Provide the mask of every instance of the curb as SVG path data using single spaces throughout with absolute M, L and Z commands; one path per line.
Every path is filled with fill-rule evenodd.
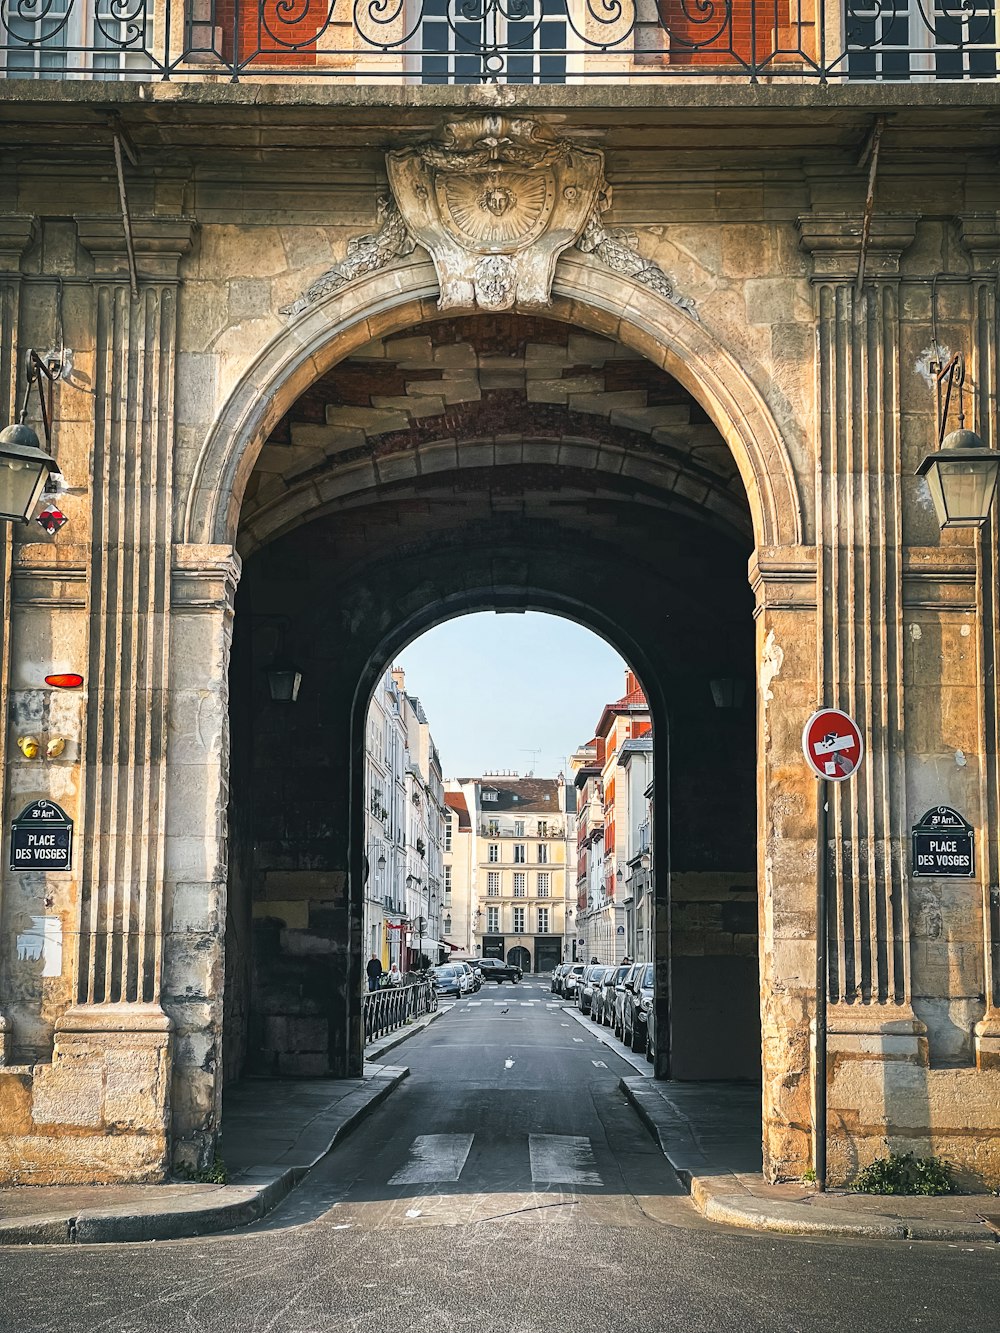
M 985 1223 L 936 1223 L 918 1219 L 873 1219 L 820 1206 L 811 1206 L 806 1216 L 799 1204 L 760 1199 L 742 1188 L 730 1171 L 715 1175 L 701 1174 L 679 1163 L 640 1094 L 642 1089 L 631 1086 L 633 1081 L 623 1077 L 618 1084 L 699 1210 L 708 1220 L 741 1228 L 787 1235 L 821 1235 L 885 1240 L 936 1241 L 995 1244 L 1000 1240 Z
M 104 1209 L 80 1209 L 75 1215 L 39 1216 L 0 1220 L 0 1246 L 129 1243 L 191 1238 L 244 1226 L 261 1219 L 283 1200 L 336 1145 L 353 1131 L 362 1120 L 394 1091 L 410 1073 L 404 1066 L 371 1081 L 382 1085 L 336 1125 L 327 1144 L 305 1164 L 283 1168 L 256 1168 L 245 1172 L 239 1184 L 219 1186 L 209 1203 L 184 1206 L 172 1201 L 168 1207 L 139 1211 L 134 1204 L 115 1205 Z

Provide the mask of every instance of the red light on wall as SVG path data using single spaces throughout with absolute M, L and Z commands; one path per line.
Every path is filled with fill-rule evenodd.
M 45 683 L 51 686 L 59 688 L 74 688 L 83 685 L 83 676 L 75 673 L 61 673 L 45 676 Z

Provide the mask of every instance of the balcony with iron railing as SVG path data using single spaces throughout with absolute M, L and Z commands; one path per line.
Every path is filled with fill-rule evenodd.
M 349 0 L 37 0 L 0 0 L 0 73 L 21 78 L 171 79 L 234 82 L 247 79 L 346 79 L 354 83 L 395 81 L 429 84 L 551 84 L 691 78 L 729 82 L 966 80 L 996 78 L 998 65 L 997 0 Z

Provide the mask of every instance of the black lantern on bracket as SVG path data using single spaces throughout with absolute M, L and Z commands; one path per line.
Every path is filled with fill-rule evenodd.
M 746 696 L 746 680 L 738 678 L 717 678 L 710 681 L 710 687 L 714 704 L 718 709 L 737 709 L 743 706 Z
M 28 350 L 27 386 L 18 422 L 0 431 L 0 519 L 28 522 L 50 476 L 58 472 L 57 464 L 49 452 L 42 449 L 36 432 L 25 421 L 32 386 L 36 385 L 38 390 L 46 449 L 51 450 L 51 401 L 42 390 L 42 378 L 48 381 L 50 396 L 52 383 L 61 368 L 57 360 L 47 363 L 32 350 Z
M 1000 468 L 1000 452 L 988 448 L 975 432 L 965 428 L 962 393 L 965 379 L 964 357 L 959 352 L 937 373 L 938 382 L 948 381 L 939 424 L 937 451 L 927 455 L 917 469 L 917 475 L 925 477 L 940 527 L 981 527 L 989 516 Z M 959 429 L 944 435 L 952 393 L 956 385 L 959 393 Z
M 270 698 L 273 702 L 284 703 L 294 703 L 297 699 L 302 678 L 301 671 L 294 665 L 283 662 L 275 662 L 267 669 L 267 675 Z

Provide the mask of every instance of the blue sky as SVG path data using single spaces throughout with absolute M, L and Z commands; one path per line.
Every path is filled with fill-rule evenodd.
M 563 618 L 534 612 L 498 615 L 490 611 L 455 618 L 424 634 L 398 656 L 396 664 L 406 669 L 406 691 L 421 698 L 447 777 L 468 777 L 499 769 L 550 777 L 565 767 L 567 755 L 592 736 L 604 704 L 623 695 L 626 664 L 612 647 L 588 630 Z

